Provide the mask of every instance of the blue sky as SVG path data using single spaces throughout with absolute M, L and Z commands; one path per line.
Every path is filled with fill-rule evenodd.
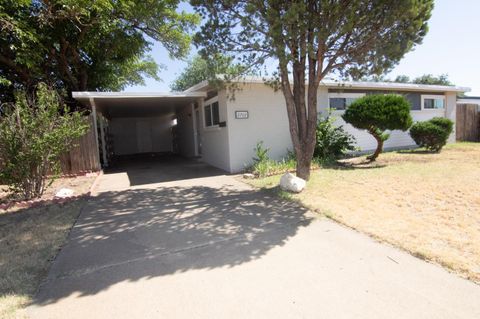
M 429 73 L 436 75 L 447 73 L 451 81 L 457 85 L 470 87 L 473 91 L 466 94 L 480 96 L 480 0 L 436 0 L 435 7 L 429 23 L 429 31 L 422 44 L 418 46 L 412 51 L 406 54 L 404 58 L 392 72 L 386 75 L 391 78 L 401 74 L 413 77 Z M 183 61 L 169 59 L 167 52 L 156 42 L 151 53 L 158 63 L 163 64 L 168 68 L 160 73 L 161 83 L 147 77 L 145 86 L 130 86 L 124 91 L 169 91 L 170 84 L 187 64 Z M 191 10 L 187 4 L 182 4 L 181 9 Z M 191 56 L 195 53 L 196 49 L 192 47 Z

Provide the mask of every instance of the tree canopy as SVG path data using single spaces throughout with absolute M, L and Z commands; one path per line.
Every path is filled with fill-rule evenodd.
M 176 11 L 179 1 L 173 0 L 94 0 L 3 0 L 0 4 L 0 81 L 4 91 L 11 92 L 15 89 L 33 90 L 37 83 L 44 82 L 58 89 L 64 89 L 68 92 L 75 90 L 120 90 L 127 85 L 142 84 L 144 76 L 158 78 L 159 67 L 149 55 L 153 40 L 159 41 L 172 57 L 183 57 L 187 54 L 191 39 L 189 33 L 199 21 L 199 15 Z
M 264 63 L 266 59 L 274 59 L 277 63 L 276 81 L 277 87 L 282 90 L 285 98 L 293 147 L 297 158 L 297 176 L 308 180 L 310 173 L 310 165 L 314 150 L 317 119 L 317 92 L 320 81 L 327 75 L 333 73 L 343 77 L 349 76 L 355 79 L 370 74 L 380 74 L 390 69 L 415 45 L 420 44 L 428 29 L 427 23 L 433 8 L 433 0 L 363 0 L 353 1 L 347 0 L 329 1 L 323 0 L 285 1 L 231 0 L 226 1 L 192 0 L 192 5 L 204 18 L 205 22 L 196 37 L 196 42 L 202 46 L 204 54 L 220 53 L 235 58 L 247 67 L 257 67 Z
M 451 86 L 455 85 L 448 79 L 448 74 L 441 74 L 437 76 L 430 74 L 426 74 L 419 76 L 412 79 L 406 75 L 399 75 L 393 79 L 388 78 L 384 75 L 363 77 L 362 80 L 370 82 L 383 82 L 404 83 L 424 84 L 431 85 L 440 85 Z
M 194 85 L 206 80 L 211 81 L 217 80 L 217 75 L 229 75 L 234 76 L 242 73 L 243 67 L 239 64 L 234 64 L 231 58 L 226 57 L 218 54 L 207 58 L 198 55 L 192 58 L 188 63 L 187 67 L 177 77 L 170 86 L 173 91 L 183 91 Z

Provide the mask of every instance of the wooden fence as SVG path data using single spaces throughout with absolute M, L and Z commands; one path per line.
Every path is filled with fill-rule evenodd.
M 478 105 L 474 104 L 458 104 L 456 110 L 456 137 L 457 141 L 469 141 L 476 142 L 480 141 L 480 110 Z
M 90 114 L 89 119 L 90 128 L 89 131 L 75 142 L 76 146 L 69 152 L 61 156 L 61 163 L 62 173 L 66 175 L 72 175 L 101 170 L 100 169 L 100 165 L 95 132 L 93 123 L 94 119 Z

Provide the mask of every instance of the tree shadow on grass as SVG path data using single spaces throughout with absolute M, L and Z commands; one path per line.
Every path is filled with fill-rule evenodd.
M 335 169 L 344 170 L 375 169 L 386 167 L 386 164 L 379 163 L 375 161 L 371 161 L 365 158 L 366 159 L 360 159 L 356 158 L 355 161 L 348 160 L 342 161 L 338 161 L 327 168 Z
M 438 152 L 434 152 L 424 149 L 409 149 L 407 150 L 400 150 L 396 152 L 397 154 L 408 155 L 416 155 L 414 154 L 423 155 L 434 154 L 438 154 Z
M 212 269 L 226 266 L 231 267 L 252 261 L 264 255 L 272 248 L 281 246 L 301 228 L 312 221 L 306 214 L 306 209 L 295 203 L 280 199 L 263 192 L 251 190 L 238 190 L 230 187 L 214 188 L 204 186 L 188 187 L 161 187 L 154 189 L 134 189 L 102 193 L 87 204 L 71 233 L 68 241 L 53 264 L 47 280 L 42 286 L 33 304 L 49 304 L 73 294 L 81 296 L 93 295 L 121 282 L 130 282 L 199 269 Z

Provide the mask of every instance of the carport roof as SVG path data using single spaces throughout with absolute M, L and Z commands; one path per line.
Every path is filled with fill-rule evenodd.
M 94 99 L 121 99 L 142 98 L 165 99 L 190 99 L 194 100 L 198 98 L 202 98 L 206 97 L 206 92 L 103 92 L 81 91 L 72 91 L 72 97 L 79 101 Z
M 176 108 L 184 106 L 197 101 L 202 98 L 206 98 L 206 92 L 87 92 L 72 92 L 72 97 L 81 103 L 90 106 L 95 106 L 97 110 L 110 117 L 120 117 L 141 116 L 162 115 L 172 113 Z

